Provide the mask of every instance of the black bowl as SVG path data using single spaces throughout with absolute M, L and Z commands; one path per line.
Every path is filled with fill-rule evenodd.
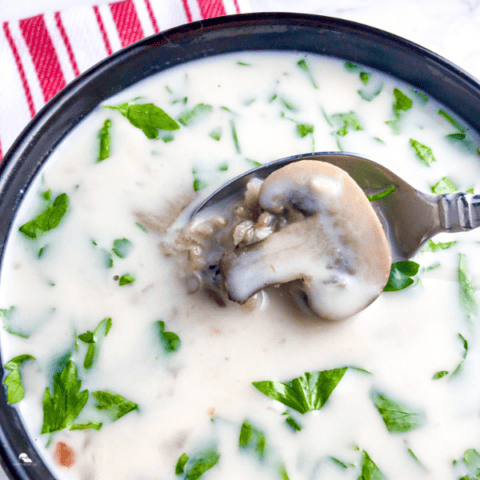
M 310 15 L 286 13 L 259 13 L 211 19 L 182 26 L 152 36 L 126 48 L 106 59 L 76 79 L 51 100 L 35 117 L 21 134 L 0 164 L 0 259 L 3 259 L 7 237 L 17 210 L 32 180 L 55 148 L 75 126 L 104 100 L 137 82 L 165 69 L 193 60 L 225 53 L 248 50 L 295 50 L 333 56 L 372 67 L 407 82 L 432 96 L 459 115 L 476 131 L 480 133 L 480 84 L 472 77 L 441 57 L 411 42 L 374 28 L 339 19 Z M 45 480 L 53 476 L 35 449 L 36 439 L 28 437 L 16 408 L 8 405 L 4 389 L 0 387 L 0 459 L 8 475 L 15 480 Z

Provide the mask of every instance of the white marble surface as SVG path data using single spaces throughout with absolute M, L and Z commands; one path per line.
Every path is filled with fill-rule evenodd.
M 382 29 L 408 39 L 429 49 L 453 62 L 472 75 L 480 79 L 480 0 L 334 0 L 262 0 L 250 0 L 251 10 L 255 12 L 270 11 L 279 11 L 309 13 L 341 18 L 358 22 Z M 109 3 L 103 0 L 8 0 L 0 0 L 0 22 L 22 18 L 48 11 L 63 10 L 71 6 Z M 0 480 L 6 480 L 6 476 L 0 469 Z M 165 0 L 150 0 L 155 4 Z

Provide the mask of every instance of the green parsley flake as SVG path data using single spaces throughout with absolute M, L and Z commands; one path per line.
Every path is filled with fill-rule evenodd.
M 334 390 L 345 374 L 347 367 L 344 368 L 307 373 L 303 376 L 295 378 L 289 382 L 282 383 L 270 381 L 253 382 L 252 385 L 265 395 L 297 411 L 302 414 L 312 411 L 321 409 L 327 401 Z
M 348 61 L 344 63 L 344 68 L 349 71 L 351 72 L 355 72 L 359 70 L 360 67 L 357 65 Z
M 182 453 L 182 454 L 178 459 L 175 468 L 175 475 L 179 475 L 183 474 L 185 470 L 185 466 L 189 459 L 189 457 L 186 453 Z
M 98 349 L 100 345 L 100 340 L 102 337 L 106 337 L 112 325 L 112 318 L 103 318 L 93 332 L 88 330 L 85 334 L 78 335 L 78 339 L 87 344 L 88 348 L 84 362 L 84 368 L 89 370 L 92 366 L 95 358 L 98 354 Z
M 395 98 L 395 102 L 393 106 L 394 111 L 397 112 L 405 111 L 409 110 L 412 106 L 412 100 L 400 90 L 396 88 L 393 91 L 393 93 Z
M 201 103 L 196 105 L 193 109 L 185 112 L 179 117 L 179 122 L 185 126 L 191 125 L 197 122 L 203 118 L 207 115 L 212 112 L 213 108 L 211 105 Z
M 77 369 L 75 363 L 70 359 L 61 372 L 54 375 L 53 382 L 53 396 L 52 398 L 48 386 L 44 392 L 43 401 L 43 423 L 41 433 L 52 433 L 71 426 L 85 405 L 89 394 L 87 389 L 80 392 L 81 382 L 77 377 Z
M 38 232 L 46 232 L 57 227 L 68 209 L 69 201 L 68 197 L 66 193 L 58 195 L 52 205 L 47 207 L 43 212 L 34 219 L 26 223 L 19 228 L 19 231 L 28 237 L 33 239 L 37 238 Z
M 455 120 L 446 112 L 442 109 L 438 110 L 438 114 L 449 122 L 452 126 L 458 130 L 458 133 L 463 134 L 466 132 L 466 128 L 464 127 Z
M 297 124 L 296 126 L 297 132 L 302 138 L 309 134 L 313 134 L 314 132 L 314 125 L 312 124 Z
M 185 471 L 185 475 L 184 480 L 198 480 L 202 475 L 215 466 L 218 462 L 220 458 L 220 454 L 218 452 L 216 447 L 211 447 L 197 455 L 193 458 L 188 460 L 184 466 Z
M 338 135 L 344 137 L 350 130 L 357 131 L 363 129 L 359 119 L 353 111 L 346 113 L 335 114 L 330 117 L 330 119 L 333 123 L 342 126 L 336 133 Z
M 384 288 L 384 291 L 388 292 L 399 291 L 404 289 L 408 287 L 414 283 L 414 281 L 411 277 L 417 275 L 419 268 L 419 264 L 415 262 L 411 261 L 400 261 L 392 264 L 391 270 L 387 284 Z
M 409 142 L 415 151 L 417 157 L 425 163 L 425 165 L 430 166 L 436 160 L 431 149 L 427 146 L 411 138 L 410 138 Z
M 358 480 L 385 480 L 385 477 L 366 451 L 362 451 L 362 461 L 361 474 Z
M 223 128 L 220 127 L 216 128 L 209 133 L 209 136 L 213 139 L 217 141 L 220 141 L 222 134 L 222 129 Z
M 146 233 L 148 233 L 148 231 L 146 227 L 139 222 L 135 222 L 136 226 L 137 226 L 143 231 Z
M 456 185 L 450 180 L 446 177 L 443 177 L 441 180 L 431 187 L 431 191 L 436 194 L 438 195 L 452 193 L 456 192 L 458 189 Z
M 128 273 L 126 273 L 119 278 L 119 286 L 122 286 L 127 285 L 132 283 L 136 280 L 135 277 L 134 277 Z
M 448 371 L 444 370 L 435 373 L 432 378 L 434 380 L 440 379 L 448 375 L 449 373 Z
M 173 119 L 163 110 L 152 103 L 144 104 L 136 104 L 129 102 L 113 106 L 104 106 L 103 108 L 111 109 L 119 111 L 133 126 L 142 130 L 148 139 L 156 139 L 160 136 L 158 130 L 174 131 L 180 128 L 179 124 Z
M 376 194 L 368 196 L 367 197 L 370 202 L 378 200 L 384 198 L 393 193 L 396 189 L 395 185 L 392 185 L 385 190 Z
M 366 85 L 367 85 L 370 79 L 370 74 L 365 72 L 360 72 L 359 76 L 360 76 L 361 81 Z
M 308 67 L 305 59 L 301 59 L 301 60 L 297 62 L 297 64 L 308 76 L 314 88 L 317 89 L 319 88 L 315 81 L 315 80 Z
M 237 154 L 240 154 L 241 152 L 235 123 L 232 119 L 230 122 L 231 128 L 232 137 Z
M 165 331 L 165 321 L 158 321 L 154 323 L 156 324 L 158 336 L 163 346 L 164 350 L 168 353 L 177 351 L 181 345 L 181 341 L 178 335 L 172 332 Z
M 440 242 L 436 243 L 432 240 L 430 239 L 421 250 L 423 252 L 434 252 L 442 250 L 445 250 L 451 247 L 457 243 L 456 241 L 446 242 Z
M 396 402 L 376 392 L 372 392 L 372 401 L 380 414 L 389 432 L 394 433 L 407 432 L 422 426 L 424 421 L 424 415 L 413 411 L 404 405 Z
M 101 429 L 103 425 L 101 422 L 87 422 L 89 423 L 78 424 L 74 424 L 70 427 L 69 431 L 89 430 L 97 430 L 97 431 L 101 430 Z
M 120 258 L 126 258 L 132 250 L 133 246 L 132 242 L 125 238 L 121 238 L 123 239 L 118 239 L 114 240 L 112 251 Z
M 4 369 L 11 371 L 2 382 L 7 388 L 7 403 L 12 404 L 17 403 L 23 399 L 25 395 L 25 391 L 22 383 L 22 379 L 20 370 L 20 366 L 27 361 L 36 360 L 32 355 L 24 354 L 25 355 L 20 355 L 13 358 L 4 365 Z
M 266 438 L 263 432 L 258 429 L 246 420 L 242 424 L 240 431 L 239 440 L 238 444 L 241 449 L 246 449 L 250 450 L 260 459 L 264 458 L 267 444 L 266 442 Z
M 92 394 L 96 401 L 95 407 L 99 410 L 105 410 L 109 415 L 114 422 L 127 414 L 138 409 L 138 405 L 126 399 L 120 395 L 112 392 L 104 391 L 97 391 Z
M 477 301 L 475 295 L 475 289 L 468 268 L 466 256 L 460 252 L 459 256 L 458 273 L 458 279 L 460 287 L 460 300 L 463 307 L 469 315 L 476 315 L 478 312 L 478 306 Z
M 103 126 L 100 130 L 98 135 L 99 139 L 99 154 L 97 159 L 98 163 L 110 157 L 110 148 L 111 144 L 110 139 L 110 130 L 112 123 L 110 119 L 105 119 Z

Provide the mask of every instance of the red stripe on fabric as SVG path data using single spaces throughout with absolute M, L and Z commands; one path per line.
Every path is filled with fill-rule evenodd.
M 107 54 L 110 55 L 112 54 L 112 50 L 111 45 L 108 38 L 103 21 L 100 14 L 99 7 L 95 5 L 93 8 L 94 12 L 99 28 L 106 50 Z
M 236 10 L 237 13 L 240 14 L 240 10 L 239 5 L 237 1 L 238 0 L 234 0 L 234 3 Z
M 73 51 L 71 44 L 65 29 L 62 21 L 60 12 L 58 10 L 54 15 L 55 20 L 57 28 L 65 45 L 71 65 L 76 77 L 80 74 L 79 70 Z
M 17 48 L 14 42 L 7 22 L 3 22 L 3 29 L 8 43 L 12 51 L 21 81 L 31 116 L 32 118 L 36 113 L 31 92 L 26 76 Z
M 199 8 L 200 8 L 201 16 L 204 19 L 217 17 L 226 15 L 226 11 L 222 0 L 198 0 Z
M 145 37 L 135 7 L 132 0 L 124 0 L 118 2 L 110 3 L 109 5 L 119 36 L 123 48 Z
M 45 102 L 49 100 L 61 89 L 67 85 L 52 41 L 45 22 L 43 15 L 39 15 L 25 19 L 19 21 L 19 26 L 31 56 L 43 94 Z
M 153 10 L 151 4 L 149 0 L 145 0 L 146 7 L 148 12 L 149 16 L 151 22 L 155 33 L 157 33 L 160 31 L 159 28 L 158 24 L 154 15 Z
M 188 23 L 192 22 L 193 18 L 188 4 L 188 0 L 182 0 L 182 2 L 185 13 L 187 20 Z

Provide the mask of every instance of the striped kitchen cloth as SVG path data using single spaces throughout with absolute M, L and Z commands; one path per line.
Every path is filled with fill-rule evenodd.
M 232 14 L 249 12 L 248 0 L 122 0 L 91 7 L 78 7 L 52 13 L 42 14 L 17 21 L 3 22 L 0 34 L 0 161 L 16 137 L 41 107 L 71 80 L 108 55 L 142 38 L 178 25 L 197 20 Z

